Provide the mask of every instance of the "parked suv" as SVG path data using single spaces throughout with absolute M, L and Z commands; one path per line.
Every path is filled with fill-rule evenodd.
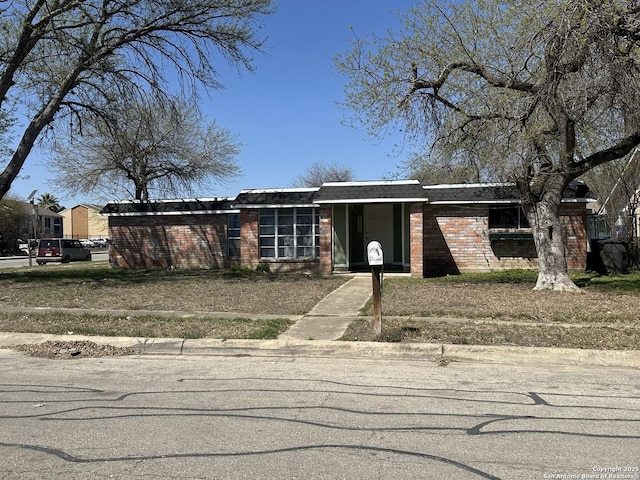
M 76 260 L 91 260 L 91 254 L 90 250 L 84 247 L 78 240 L 55 238 L 44 238 L 39 240 L 36 259 L 37 264 L 42 265 L 48 262 L 58 262 L 65 263 Z

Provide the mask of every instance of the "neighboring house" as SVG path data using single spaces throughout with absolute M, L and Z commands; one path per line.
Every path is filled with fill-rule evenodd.
M 20 202 L 26 215 L 21 230 L 21 238 L 26 241 L 28 239 L 50 237 L 62 237 L 64 232 L 62 218 L 60 214 L 44 208 L 39 207 L 28 202 Z
M 108 219 L 100 214 L 102 206 L 90 204 L 80 204 L 73 207 L 65 209 L 60 212 L 63 218 L 63 226 L 65 234 L 68 238 L 81 239 L 85 239 L 108 238 Z
M 258 190 L 243 190 L 234 198 L 221 198 L 140 202 L 110 202 L 100 212 L 108 217 L 111 265 L 122 267 L 151 266 L 185 268 L 224 268 L 236 265 L 254 267 L 267 263 L 272 271 L 290 271 L 329 274 L 335 272 L 367 269 L 366 245 L 375 239 L 383 246 L 385 270 L 406 271 L 417 277 L 460 273 L 466 271 L 487 271 L 517 268 L 537 268 L 536 255 L 530 228 L 521 209 L 515 187 L 509 184 L 488 184 L 423 186 L 415 180 L 327 183 L 318 188 Z M 583 183 L 575 182 L 566 191 L 561 210 L 567 249 L 567 261 L 570 269 L 585 269 L 587 255 L 586 208 L 588 189 Z

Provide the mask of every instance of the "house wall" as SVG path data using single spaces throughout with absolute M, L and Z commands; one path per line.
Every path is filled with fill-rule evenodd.
M 320 256 L 318 273 L 325 275 L 330 275 L 332 272 L 333 257 L 332 256 L 332 208 L 329 206 L 320 207 L 320 218 L 319 222 L 320 234 Z
M 104 238 L 109 236 L 108 229 L 108 219 L 100 215 L 98 210 L 84 205 L 78 205 L 60 212 L 63 217 L 63 228 L 66 236 L 70 238 L 79 239 Z
M 90 239 L 99 238 L 108 238 L 108 223 L 107 218 L 99 214 L 99 210 L 88 208 L 87 210 L 88 232 L 88 237 L 85 237 Z
M 267 264 L 270 271 L 324 274 L 331 274 L 331 207 L 323 207 L 320 212 L 320 248 L 323 259 L 260 259 L 259 254 L 258 228 L 259 210 L 242 210 L 240 214 L 241 222 L 241 260 L 228 259 L 227 230 L 227 214 L 215 215 L 189 215 L 110 217 L 108 234 L 111 241 L 109 256 L 111 265 L 118 267 L 127 267 L 226 268 L 237 264 L 254 268 L 261 264 Z
M 259 254 L 258 231 L 258 209 L 241 210 L 241 260 L 230 261 L 227 257 L 227 214 L 211 215 L 188 215 L 109 217 L 110 261 L 113 266 L 127 267 L 226 268 L 236 263 L 254 268 L 262 263 L 268 264 L 271 272 L 303 272 L 329 275 L 332 271 L 332 207 L 320 207 L 320 259 L 260 259 Z M 537 258 L 532 240 L 490 240 L 488 224 L 489 207 L 485 205 L 426 205 L 415 203 L 409 206 L 410 266 L 411 275 L 419 277 L 458 273 L 468 271 L 488 271 L 518 268 L 537 269 Z M 563 204 L 561 214 L 565 227 L 568 269 L 585 269 L 587 252 L 586 211 L 583 203 Z
M 83 206 L 79 206 L 71 209 L 71 229 L 67 230 L 67 234 L 71 234 L 71 237 L 77 239 L 89 239 L 89 223 L 88 208 Z
M 258 228 L 259 214 L 258 210 L 242 210 L 240 214 L 241 232 L 241 265 L 252 267 L 256 267 L 259 263 L 259 253 Z
M 424 241 L 423 248 L 425 276 L 432 276 L 474 271 L 481 272 L 519 268 L 528 269 L 537 269 L 537 256 L 533 240 L 489 240 L 488 215 L 489 205 L 424 205 Z M 583 203 L 569 204 L 562 205 L 561 218 L 565 225 L 564 234 L 566 240 L 568 269 L 585 269 L 587 248 L 586 213 Z M 412 273 L 414 264 L 412 256 Z
M 410 220 L 409 218 L 410 230 L 410 272 L 412 277 L 420 277 L 424 276 L 424 243 L 426 239 L 424 233 L 426 227 L 424 215 L 425 211 L 421 203 L 415 203 L 410 205 L 409 209 Z
M 569 204 L 564 204 L 561 210 L 561 216 L 565 224 L 565 228 L 564 232 L 567 250 L 567 262 L 569 270 L 586 270 L 588 237 L 587 228 L 587 213 L 584 203 L 571 203 Z
M 109 255 L 111 265 L 119 267 L 210 268 L 225 268 L 227 253 L 226 226 L 226 215 L 191 215 L 187 216 L 151 216 L 129 217 L 109 217 L 109 236 L 111 240 Z

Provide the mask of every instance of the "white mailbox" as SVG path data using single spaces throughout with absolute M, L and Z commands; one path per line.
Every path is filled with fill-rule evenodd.
M 383 259 L 383 253 L 381 245 L 378 241 L 370 241 L 367 247 L 368 262 L 370 266 L 382 266 L 384 262 Z

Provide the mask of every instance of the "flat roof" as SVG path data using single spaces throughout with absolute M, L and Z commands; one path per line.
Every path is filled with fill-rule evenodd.
M 242 190 L 233 202 L 234 207 L 239 208 L 273 208 L 285 206 L 294 207 L 312 207 L 315 194 L 318 192 L 319 188 L 293 188 L 289 189 L 271 189 L 249 190 Z
M 145 202 L 135 201 L 113 201 L 108 203 L 100 210 L 100 214 L 110 216 L 131 216 L 154 215 L 176 215 L 184 213 L 207 214 L 225 213 L 233 210 L 231 204 L 232 198 L 204 198 L 202 199 L 188 199 L 154 200 Z
M 314 199 L 314 203 L 319 204 L 354 203 L 388 203 L 411 202 L 423 202 L 427 201 L 427 196 L 420 183 L 416 180 L 396 180 L 390 181 L 347 182 L 335 183 L 325 183 L 320 188 Z
M 263 189 L 244 189 L 235 197 L 216 198 L 151 200 L 146 202 L 134 201 L 118 201 L 110 202 L 100 210 L 101 214 L 109 216 L 173 215 L 186 213 L 204 214 L 236 213 L 243 209 L 251 209 L 297 207 L 312 207 L 320 205 L 345 204 L 404 203 L 450 204 L 520 203 L 519 196 L 515 184 L 509 183 L 423 185 L 418 180 L 390 180 L 384 181 L 349 182 L 327 182 L 320 187 L 306 188 Z M 573 181 L 564 192 L 563 201 L 587 201 L 590 197 L 589 189 L 584 182 Z

